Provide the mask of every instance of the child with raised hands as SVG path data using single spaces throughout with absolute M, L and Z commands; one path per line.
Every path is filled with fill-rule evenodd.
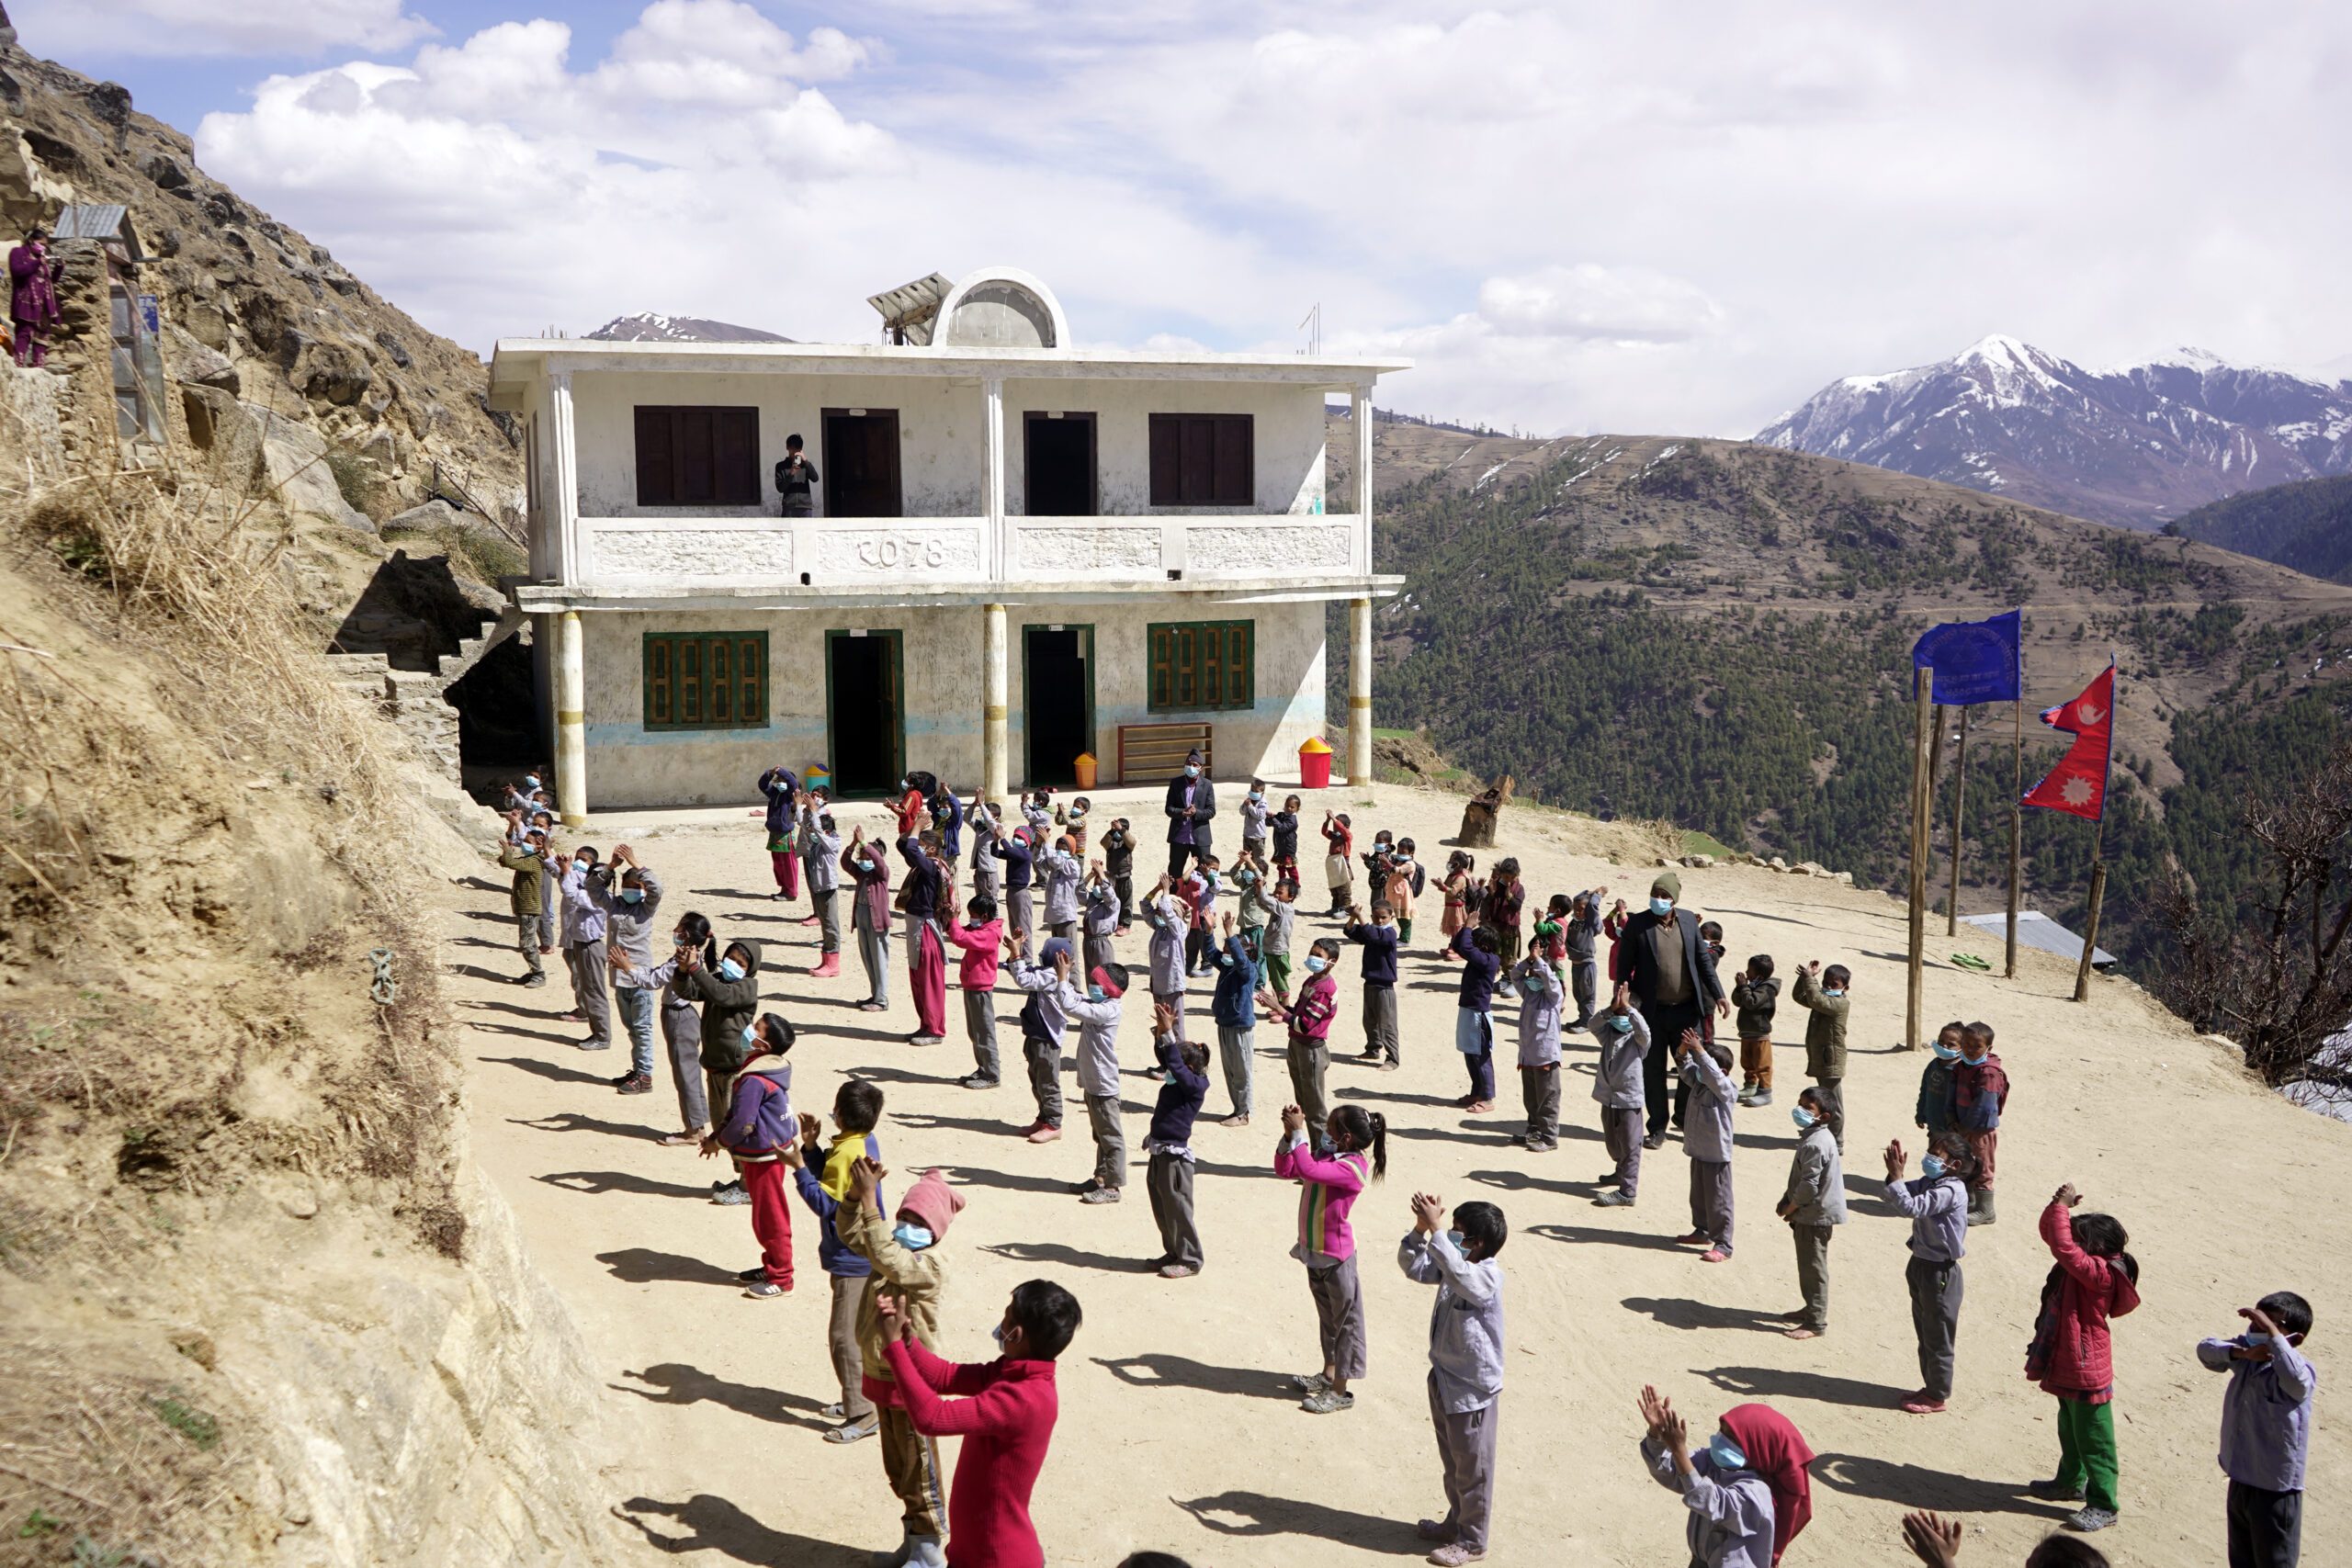
M 1508 1236 L 1508 1224 L 1498 1206 L 1474 1201 L 1456 1207 L 1447 1228 L 1441 1197 L 1417 1192 L 1410 1202 L 1415 1224 L 1400 1243 L 1397 1261 L 1408 1279 L 1438 1287 L 1430 1318 L 1429 1393 L 1449 1511 L 1442 1519 L 1421 1519 L 1417 1529 L 1423 1540 L 1438 1543 L 1428 1561 L 1447 1568 L 1484 1560 L 1487 1548 L 1504 1362 L 1502 1272 L 1495 1258 Z
M 1318 1153 L 1309 1138 L 1307 1113 L 1295 1103 L 1283 1109 L 1283 1134 L 1273 1160 L 1274 1175 L 1299 1182 L 1298 1238 L 1290 1254 L 1306 1267 L 1310 1292 L 1317 1312 L 1323 1362 L 1320 1371 L 1294 1377 L 1292 1385 L 1306 1394 L 1301 1408 L 1317 1415 L 1351 1410 L 1355 1401 L 1349 1385 L 1368 1371 L 1363 1284 L 1356 1265 L 1354 1238 L 1347 1218 L 1354 1201 L 1371 1180 L 1385 1174 L 1386 1123 L 1383 1115 L 1349 1103 L 1331 1112 L 1322 1129 L 1328 1139 L 1328 1154 Z

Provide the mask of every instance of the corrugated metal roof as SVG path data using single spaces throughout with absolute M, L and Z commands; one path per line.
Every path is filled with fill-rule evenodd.
M 2084 948 L 2082 937 L 2040 911 L 2020 911 L 2018 918 L 2018 941 L 2027 945 L 2060 955 L 2078 964 Z M 2007 916 L 2005 912 L 1961 917 L 1962 923 L 2006 933 Z M 2112 966 L 2118 959 L 2104 948 L 2094 950 L 2093 967 L 2102 969 Z
M 900 329 L 908 343 L 926 346 L 932 340 L 932 322 L 941 303 L 954 288 L 954 282 L 936 271 L 927 276 L 867 298 L 870 305 L 883 316 L 886 329 Z
M 55 221 L 54 233 L 60 239 L 119 240 L 125 243 L 132 260 L 144 260 L 134 225 L 125 206 L 117 204 L 99 205 L 70 205 L 62 209 Z

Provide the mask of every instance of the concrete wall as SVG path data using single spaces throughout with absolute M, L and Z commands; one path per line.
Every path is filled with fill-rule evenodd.
M 1222 381 L 1007 380 L 1004 398 L 1007 511 L 1019 513 L 1023 491 L 1023 415 L 1028 410 L 1096 412 L 1101 511 L 1106 514 L 1216 513 L 1309 513 L 1321 510 L 1324 495 L 1324 396 L 1318 389 Z M 900 422 L 902 495 L 908 516 L 976 517 L 988 512 L 982 490 L 982 399 L 978 381 L 939 378 L 582 372 L 573 380 L 582 517 L 679 516 L 682 508 L 639 508 L 636 502 L 633 410 L 639 405 L 752 406 L 759 409 L 762 503 L 758 508 L 695 507 L 694 515 L 772 517 L 777 511 L 772 471 L 788 434 L 798 432 L 822 474 L 821 410 L 828 407 L 897 409 Z M 1156 412 L 1249 413 L 1254 417 L 1255 502 L 1249 507 L 1152 508 L 1148 503 L 1148 414 Z M 545 401 L 535 390 L 529 405 L 537 412 Z M 820 482 L 817 507 L 823 513 L 825 487 Z
M 941 609 L 648 614 L 595 612 L 582 615 L 587 688 L 587 785 L 590 809 L 755 802 L 758 773 L 779 763 L 799 770 L 826 758 L 825 633 L 831 628 L 899 629 L 902 638 L 907 762 L 969 790 L 981 777 L 982 614 L 977 605 Z M 1147 626 L 1164 620 L 1248 619 L 1256 622 L 1255 704 L 1250 711 L 1199 714 L 1215 726 L 1217 778 L 1295 777 L 1296 747 L 1325 720 L 1325 615 L 1322 603 L 1232 605 L 1146 598 L 1131 604 L 1008 607 L 1011 768 L 1017 781 L 1026 755 L 1021 628 L 1032 623 L 1093 626 L 1096 745 L 1107 783 L 1115 765 L 1117 725 L 1193 717 L 1147 713 Z M 642 726 L 642 638 L 647 632 L 763 630 L 769 638 L 769 724 L 756 730 L 647 732 Z

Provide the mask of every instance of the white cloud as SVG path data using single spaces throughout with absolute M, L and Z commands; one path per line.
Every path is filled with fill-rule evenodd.
M 28 46 L 55 58 L 83 52 L 152 55 L 311 55 L 330 48 L 396 51 L 436 32 L 431 23 L 408 12 L 402 0 L 20 0 L 12 13 Z
M 2352 296 L 2335 276 L 2352 233 L 2333 85 L 2352 73 L 2352 15 L 2277 0 L 2216 9 L 2167 0 L 2139 11 L 2128 37 L 2025 0 L 1942 9 L 1792 0 L 1768 10 L 1721 0 L 1663 7 L 1487 1 L 1174 0 L 1165 7 L 1071 11 L 1031 0 L 881 0 L 855 14 L 878 38 L 790 33 L 739 0 L 658 0 L 593 61 L 559 20 L 509 23 L 371 63 L 269 80 L 244 111 L 208 116 L 198 138 L 206 166 L 333 246 L 389 294 L 464 341 L 649 308 L 733 319 L 802 336 L 871 334 L 863 295 L 927 271 L 1010 261 L 1052 282 L 1086 341 L 1196 340 L 1230 347 L 1295 346 L 1297 319 L 1320 301 L 1328 346 L 1413 354 L 1421 367 L 1381 393 L 1401 408 L 1536 428 L 1746 434 L 1836 376 L 1938 358 L 1996 329 L 2096 363 L 2152 341 L 2199 341 L 2235 358 L 2307 361 L 2352 344 Z

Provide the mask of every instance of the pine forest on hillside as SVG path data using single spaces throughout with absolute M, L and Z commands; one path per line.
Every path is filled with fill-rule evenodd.
M 1510 771 L 1523 792 L 1564 807 L 1667 818 L 1734 845 L 1851 870 L 1860 885 L 1901 888 L 1911 767 L 1910 645 L 1929 623 L 2027 606 L 2027 784 L 2064 750 L 2034 714 L 2068 697 L 2116 651 L 2124 682 L 2106 852 L 2111 879 L 2102 943 L 2143 966 L 2161 933 L 2143 903 L 2172 854 L 2209 898 L 2236 906 L 2257 871 L 2237 823 L 2247 789 L 2307 770 L 2346 733 L 2336 670 L 2352 633 L 2352 595 L 2237 557 L 2013 506 L 1928 480 L 1738 444 L 1600 437 L 1498 452 L 1408 475 L 1384 455 L 1378 570 L 1405 574 L 1408 588 L 1377 612 L 1374 705 L 1383 725 L 1424 728 L 1439 750 L 1480 777 Z M 1999 909 L 2012 780 L 2007 704 L 1974 713 L 1966 800 L 1964 914 Z M 2088 823 L 2030 809 L 2024 814 L 2025 902 L 2080 930 L 2093 845 Z M 1939 777 L 1934 887 L 1942 899 L 1953 748 Z

